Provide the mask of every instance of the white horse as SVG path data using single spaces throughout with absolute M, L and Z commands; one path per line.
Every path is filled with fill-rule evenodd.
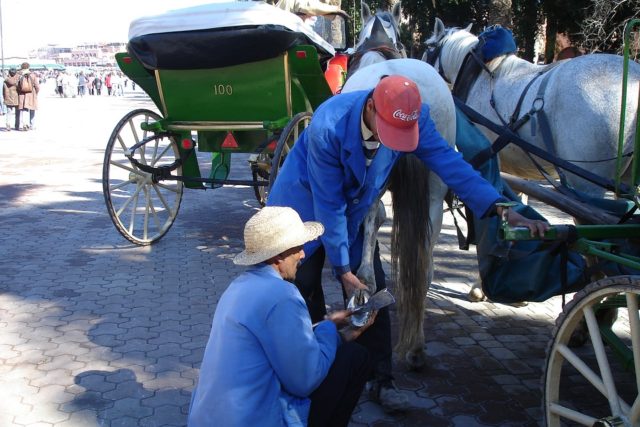
M 429 199 L 428 218 L 416 226 L 426 229 L 426 238 L 424 243 L 416 242 L 415 233 L 410 237 L 393 233 L 402 241 L 392 246 L 400 253 L 391 255 L 402 259 L 398 260 L 396 291 L 398 302 L 397 310 L 400 326 L 399 338 L 396 350 L 412 368 L 421 368 L 425 362 L 423 321 L 425 295 L 433 276 L 432 251 L 441 229 L 443 212 L 443 202 L 447 188 L 438 176 L 425 170 L 419 161 L 411 156 L 406 156 L 416 162 L 425 175 L 423 179 L 429 190 L 422 194 Z M 345 92 L 374 88 L 382 76 L 395 74 L 402 75 L 416 82 L 419 88 L 422 100 L 430 106 L 430 112 L 437 129 L 452 146 L 455 141 L 456 131 L 455 108 L 448 86 L 433 68 L 421 61 L 410 59 L 388 59 L 391 54 L 378 48 L 377 43 L 386 41 L 386 50 L 395 45 L 397 50 L 400 46 L 397 36 L 397 26 L 400 15 L 400 3 L 394 6 L 392 13 L 379 11 L 376 15 L 372 15 L 367 5 L 362 3 L 363 31 L 356 49 L 365 46 L 357 71 L 350 70 L 350 75 L 341 91 Z M 373 205 L 365 222 L 365 238 L 362 263 L 357 276 L 373 290 L 375 286 L 372 262 L 377 230 L 373 225 L 376 221 L 376 214 L 384 215 L 384 207 L 381 202 Z M 399 213 L 394 199 L 394 227 L 398 218 L 415 216 L 406 208 Z M 417 243 L 423 246 L 422 251 L 413 250 L 412 255 L 403 255 L 402 250 L 412 251 L 406 246 Z M 423 269 L 422 274 L 414 274 L 401 271 L 408 265 L 408 269 Z M 402 178 L 402 187 L 407 187 L 411 179 Z M 423 262 L 415 255 L 420 251 L 425 255 Z M 414 192 L 409 196 L 420 201 L 420 195 Z M 369 33 L 380 32 L 383 28 L 386 35 Z M 407 166 L 406 170 L 415 171 L 414 166 Z M 395 199 L 399 191 L 392 190 Z M 383 220 L 378 216 L 377 225 Z
M 361 6 L 362 28 L 352 55 L 349 66 L 349 76 L 356 70 L 366 66 L 390 59 L 406 58 L 406 52 L 399 38 L 399 24 L 401 17 L 401 1 L 395 4 L 390 12 L 379 10 L 373 15 L 368 5 L 363 2 Z
M 569 161 L 601 177 L 613 179 L 615 175 L 621 104 L 622 78 L 622 58 L 616 55 L 593 54 L 562 61 L 553 67 L 536 65 L 512 55 L 501 55 L 485 64 L 486 68 L 470 86 L 466 104 L 495 123 L 510 121 L 517 104 L 521 102 L 520 112 L 515 119 L 519 119 L 534 108 L 542 108 L 548 120 L 551 137 L 547 139 L 556 157 Z M 480 41 L 468 29 L 446 28 L 440 19 L 436 20 L 433 36 L 426 41 L 428 49 L 422 60 L 430 60 L 448 82 L 454 85 L 466 56 Z M 632 61 L 629 65 L 628 96 L 623 153 L 627 154 L 633 152 L 633 140 L 637 114 L 640 76 L 640 65 Z M 542 175 L 521 149 L 508 144 L 500 153 L 501 170 L 524 178 L 540 179 Z M 549 151 L 539 128 L 539 120 L 533 119 L 517 132 L 521 138 L 542 149 Z M 601 197 L 606 192 L 603 188 L 567 172 L 566 180 L 569 185 L 592 196 Z M 485 298 L 477 283 L 469 294 L 471 300 L 479 301 Z M 480 127 L 491 142 L 498 136 L 487 129 Z M 541 162 L 547 172 L 554 176 L 556 171 L 545 162 Z M 627 157 L 622 166 L 626 168 L 631 160 Z M 539 89 L 544 79 L 547 88 Z
M 510 54 L 499 56 L 489 61 L 470 88 L 466 104 L 495 123 L 509 122 L 522 96 L 519 118 L 533 109 L 542 108 L 548 119 L 551 136 L 548 140 L 556 157 L 569 161 L 601 177 L 613 179 L 615 175 L 621 104 L 622 76 L 622 60 L 620 56 L 605 54 L 590 54 L 559 62 L 553 66 L 536 65 Z M 434 67 L 440 70 L 445 79 L 455 84 L 465 57 L 478 43 L 479 39 L 467 30 L 455 28 L 446 29 L 440 19 L 436 19 L 433 36 L 426 41 L 428 48 L 423 60 L 430 56 L 435 60 Z M 623 153 L 627 154 L 632 152 L 640 79 L 640 65 L 632 61 L 629 65 L 629 80 Z M 540 179 L 542 175 L 520 148 L 510 144 L 500 151 L 501 170 L 525 178 Z M 539 121 L 534 118 L 517 131 L 520 137 L 547 152 Z M 567 183 L 576 189 L 594 196 L 602 196 L 606 190 L 572 174 L 567 174 Z M 490 141 L 494 141 L 497 135 L 483 128 Z M 630 160 L 627 156 L 623 163 L 623 169 L 629 165 Z M 545 169 L 553 174 L 553 168 L 545 163 Z

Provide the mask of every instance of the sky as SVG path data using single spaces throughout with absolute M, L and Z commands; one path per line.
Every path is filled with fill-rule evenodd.
M 0 12 L 2 24 L 2 37 L 0 44 L 4 58 L 15 56 L 27 56 L 30 50 L 52 44 L 74 45 L 93 42 L 126 42 L 130 22 L 137 17 L 159 14 L 167 10 L 182 8 L 205 3 L 211 3 L 217 0 L 111 0 L 95 2 L 84 0 L 0 0 Z

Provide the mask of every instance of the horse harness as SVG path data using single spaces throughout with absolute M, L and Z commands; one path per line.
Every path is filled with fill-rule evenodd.
M 491 93 L 490 104 L 503 126 L 515 132 L 531 120 L 531 134 L 535 136 L 536 128 L 539 127 L 543 141 L 548 152 L 556 157 L 551 130 L 547 116 L 544 110 L 544 95 L 551 73 L 561 62 L 556 62 L 546 66 L 537 73 L 527 84 L 520 95 L 514 111 L 511 115 L 508 124 L 497 111 L 493 89 Z M 496 74 L 487 67 L 486 62 L 494 58 L 485 59 L 482 50 L 484 42 L 481 38 L 465 57 L 452 90 L 454 97 L 459 99 L 462 103 L 466 103 L 470 90 L 482 71 L 487 72 L 493 84 Z M 511 141 L 510 136 L 503 133 L 488 148 L 477 153 L 469 162 L 476 169 L 483 164 L 490 158 L 494 156 Z M 521 117 L 519 117 L 524 99 L 534 82 L 544 76 L 539 86 L 538 91 L 530 110 Z M 443 44 L 439 43 L 427 53 L 427 62 L 433 66 L 438 60 L 438 72 L 449 84 L 450 82 L 444 74 L 440 57 Z M 560 178 L 561 188 L 566 185 L 566 175 L 554 164 L 556 172 Z M 537 161 L 528 155 L 543 176 L 552 181 L 548 174 Z

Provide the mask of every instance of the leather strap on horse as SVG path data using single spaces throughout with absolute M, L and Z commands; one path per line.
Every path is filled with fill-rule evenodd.
M 453 94 L 465 102 L 467 99 L 471 88 L 482 71 L 486 71 L 493 79 L 493 74 L 486 65 L 482 53 L 482 48 L 483 42 L 479 41 L 474 48 L 469 51 L 465 57 L 456 78 L 452 91 Z
M 596 175 L 588 171 L 562 159 L 559 159 L 542 149 L 526 141 L 507 127 L 495 123 L 483 116 L 460 100 L 454 96 L 454 101 L 457 107 L 471 120 L 487 128 L 498 135 L 503 136 L 526 152 L 538 157 L 584 179 L 610 191 L 615 191 L 615 184 L 613 180 Z M 621 183 L 621 190 L 627 192 L 631 191 L 628 185 Z
M 545 73 L 545 75 L 538 89 L 537 95 L 532 105 L 532 108 L 529 114 L 533 117 L 537 116 L 542 137 L 548 152 L 556 157 L 556 153 L 553 141 L 553 137 L 547 116 L 544 110 L 544 94 L 550 77 L 552 72 Z M 560 179 L 562 186 L 567 186 L 566 177 L 560 168 L 554 164 L 554 167 Z M 551 71 L 556 68 L 554 66 L 547 69 L 547 70 Z M 537 102 L 539 106 L 535 106 Z
M 459 249 L 464 250 L 469 250 L 470 244 L 475 241 L 474 217 L 468 210 L 466 206 L 461 207 L 456 195 L 449 189 L 446 194 L 444 199 L 453 218 L 457 236 Z M 466 237 L 458 223 L 456 213 L 467 223 L 467 235 Z M 463 214 L 463 207 L 465 212 Z

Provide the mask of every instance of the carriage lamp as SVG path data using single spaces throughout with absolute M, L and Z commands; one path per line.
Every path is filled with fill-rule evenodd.
M 194 142 L 192 139 L 188 138 L 184 138 L 181 142 L 181 145 L 184 150 L 189 150 L 193 148 L 194 146 Z

